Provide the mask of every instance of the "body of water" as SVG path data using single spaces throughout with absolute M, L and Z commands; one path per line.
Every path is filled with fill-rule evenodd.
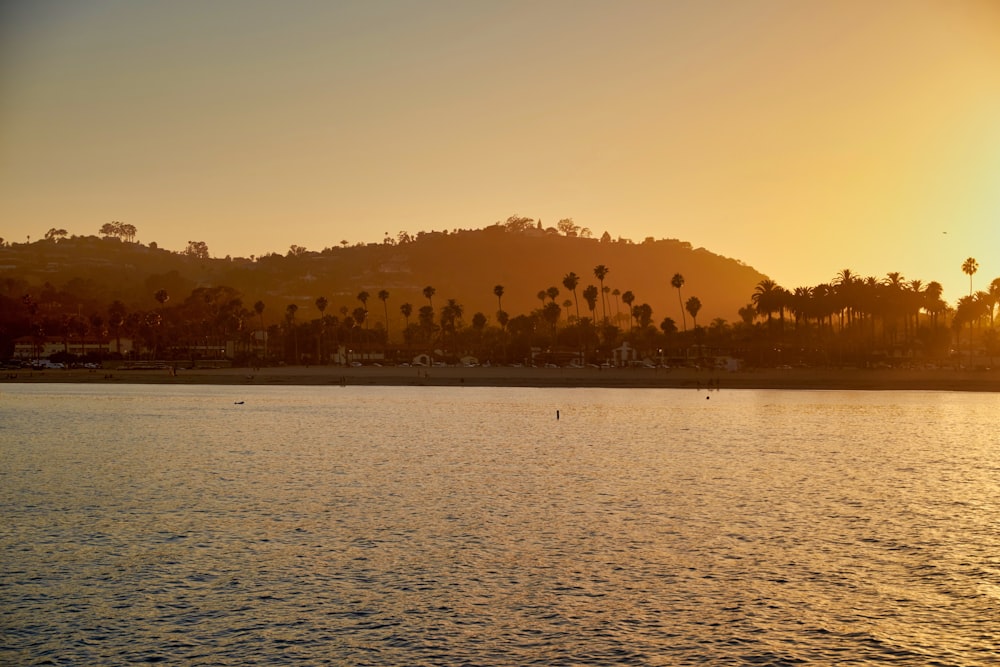
M 0 394 L 0 663 L 13 665 L 154 662 L 218 665 L 275 664 L 402 665 L 720 665 L 863 664 L 1000 665 L 1000 395 L 939 392 L 837 392 L 384 387 L 6 385 Z

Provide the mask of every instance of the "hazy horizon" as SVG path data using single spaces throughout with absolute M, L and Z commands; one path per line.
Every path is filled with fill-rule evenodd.
M 444 2 L 127 2 L 101 0 L 79 5 L 45 2 L 6 2 L 0 12 L 0 236 L 14 242 L 40 238 L 51 227 L 90 235 L 115 219 L 137 226 L 139 241 L 181 251 L 189 240 L 205 241 L 213 256 L 241 256 L 382 240 L 385 233 L 482 228 L 515 214 L 541 219 L 546 227 L 567 216 L 598 236 L 675 238 L 748 264 L 788 288 L 830 281 L 843 267 L 863 276 L 898 271 L 907 279 L 939 280 L 950 303 L 968 291 L 961 264 L 968 255 L 979 259 L 978 289 L 1000 274 L 998 218 L 1000 199 L 1000 4 L 989 1 L 842 3 L 757 2 Z

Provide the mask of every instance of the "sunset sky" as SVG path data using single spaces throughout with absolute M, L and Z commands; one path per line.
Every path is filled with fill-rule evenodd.
M 205 241 L 213 256 L 283 253 L 293 244 L 316 250 L 347 241 L 381 241 L 385 233 L 483 227 L 514 214 L 540 218 L 547 227 L 568 216 L 599 236 L 677 238 L 750 264 L 789 289 L 829 281 L 844 267 L 863 276 L 899 271 L 906 279 L 939 280 L 952 301 L 969 290 L 960 264 L 969 255 L 979 259 L 978 289 L 1000 274 L 1000 1 L 873 0 L 377 1 L 26 1 L 0 4 L 0 236 L 15 243 L 38 239 L 52 226 L 87 235 L 113 219 L 136 225 L 139 241 L 181 251 L 189 240 Z

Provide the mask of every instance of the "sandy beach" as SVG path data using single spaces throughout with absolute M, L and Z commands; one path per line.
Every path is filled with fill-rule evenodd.
M 1000 391 L 1000 373 L 994 370 L 971 371 L 947 369 L 848 369 L 828 368 L 776 369 L 751 369 L 732 372 L 685 369 L 653 369 L 641 368 L 599 369 L 508 367 L 314 367 L 217 368 L 179 368 L 174 375 L 169 369 L 141 370 L 118 368 L 32 371 L 25 369 L 0 373 L 0 383 L 170 384 L 273 385 L 483 386 L 540 387 L 675 388 L 714 389 L 881 390 Z

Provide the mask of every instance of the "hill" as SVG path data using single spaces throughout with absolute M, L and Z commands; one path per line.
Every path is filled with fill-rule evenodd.
M 539 308 L 538 292 L 556 286 L 558 304 L 574 298 L 561 281 L 570 271 L 579 275 L 578 295 L 582 317 L 589 314 L 581 292 L 588 285 L 600 286 L 593 269 L 600 264 L 610 269 L 604 283 L 610 290 L 633 291 L 636 304 L 650 304 L 656 325 L 666 316 L 682 322 L 677 290 L 669 283 L 676 272 L 684 275 L 683 298 L 698 296 L 703 306 L 698 322 L 705 324 L 718 317 L 737 322 L 737 310 L 748 302 L 755 285 L 766 276 L 753 268 L 675 239 L 647 240 L 641 243 L 579 237 L 531 227 L 514 231 L 498 223 L 485 229 L 450 232 L 422 232 L 404 241 L 330 248 L 316 252 L 294 247 L 285 255 L 273 254 L 256 258 L 210 258 L 189 252 L 175 252 L 111 237 L 81 236 L 0 247 L 0 294 L 9 299 L 20 299 L 25 293 L 48 308 L 73 314 L 105 313 L 111 301 L 121 300 L 129 310 L 148 310 L 157 306 L 153 293 L 164 288 L 172 299 L 181 300 L 197 287 L 230 286 L 239 292 L 247 308 L 262 300 L 267 323 L 279 321 L 289 303 L 298 305 L 300 318 L 317 318 L 316 297 L 326 296 L 330 312 L 358 307 L 357 295 L 364 290 L 370 294 L 369 310 L 381 313 L 377 292 L 387 289 L 390 318 L 399 319 L 399 306 L 408 301 L 416 310 L 427 303 L 422 288 L 433 286 L 435 311 L 450 298 L 463 305 L 467 322 L 477 310 L 493 320 L 498 305 L 493 286 L 503 285 L 503 309 L 513 316 Z M 615 296 L 608 294 L 609 317 L 615 314 Z

